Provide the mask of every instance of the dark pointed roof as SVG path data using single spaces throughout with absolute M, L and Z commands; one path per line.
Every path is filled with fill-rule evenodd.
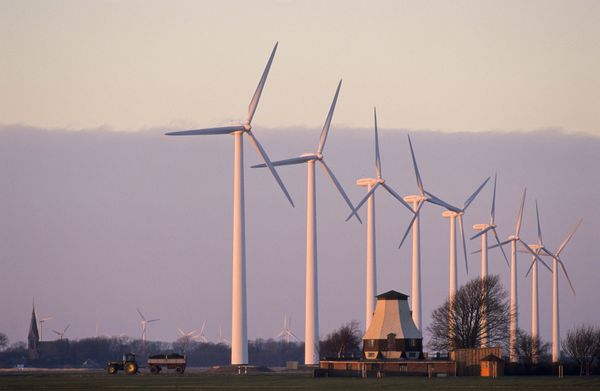
M 390 291 L 381 294 L 377 296 L 376 296 L 378 300 L 407 300 L 409 296 L 391 289 Z
M 30 341 L 30 345 L 34 340 L 36 344 L 39 340 L 39 334 L 37 324 L 37 320 L 35 311 L 35 307 L 33 307 L 32 312 L 30 326 L 28 336 L 28 340 Z

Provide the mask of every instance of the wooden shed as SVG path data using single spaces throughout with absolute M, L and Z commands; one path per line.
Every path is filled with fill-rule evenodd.
M 487 377 L 496 378 L 503 375 L 504 371 L 504 361 L 500 358 L 494 355 L 488 355 L 480 360 L 480 373 L 481 377 Z

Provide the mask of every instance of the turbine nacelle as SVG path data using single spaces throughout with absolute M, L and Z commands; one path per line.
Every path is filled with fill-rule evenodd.
M 356 184 L 361 187 L 365 187 L 372 186 L 379 184 L 384 184 L 385 180 L 382 178 L 361 178 L 356 181 Z

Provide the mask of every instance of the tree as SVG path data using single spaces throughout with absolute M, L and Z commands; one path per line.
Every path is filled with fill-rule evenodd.
M 360 344 L 362 340 L 362 332 L 361 332 L 358 321 L 353 320 L 343 325 L 338 329 L 327 335 L 325 339 L 320 342 L 320 355 L 323 357 L 331 356 L 340 357 L 345 357 L 360 353 Z
M 569 330 L 565 339 L 563 342 L 563 349 L 571 358 L 579 363 L 580 367 L 580 376 L 582 376 L 585 369 L 586 375 L 590 376 L 590 367 L 596 358 L 600 357 L 600 328 L 587 325 L 582 325 L 572 330 Z
M 449 299 L 439 307 L 432 312 L 432 321 L 426 329 L 431 336 L 429 346 L 432 350 L 441 351 L 448 351 L 458 348 L 476 348 L 481 347 L 483 338 L 487 337 L 487 346 L 501 346 L 506 349 L 509 337 L 510 308 L 507 291 L 503 288 L 498 275 L 491 275 L 484 279 L 475 278 L 459 288 L 454 297 L 454 308 L 452 312 Z M 453 329 L 453 336 L 449 334 Z
M 0 332 L 0 350 L 1 350 L 5 349 L 8 345 L 9 341 L 7 336 L 6 335 L 6 334 Z
M 535 338 L 520 329 L 517 332 L 517 342 L 515 348 L 515 352 L 520 363 L 529 366 L 535 364 L 534 355 L 538 363 L 539 362 L 548 362 L 550 359 L 550 344 L 541 340 L 538 336 Z

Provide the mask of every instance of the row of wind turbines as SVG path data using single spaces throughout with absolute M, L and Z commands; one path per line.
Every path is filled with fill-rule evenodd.
M 232 287 L 232 318 L 231 365 L 248 364 L 246 284 L 245 210 L 244 193 L 243 137 L 247 135 L 264 162 L 252 168 L 268 168 L 290 204 L 295 205 L 277 171 L 276 166 L 307 164 L 306 259 L 305 356 L 305 365 L 317 365 L 319 360 L 318 347 L 319 323 L 318 314 L 317 231 L 315 166 L 320 165 L 351 211 L 347 219 L 355 218 L 362 223 L 357 213 L 363 205 L 367 204 L 366 307 L 366 328 L 370 324 L 375 307 L 375 297 L 377 293 L 375 216 L 375 192 L 382 187 L 409 211 L 412 217 L 399 246 L 403 244 L 412 230 L 412 317 L 418 329 L 422 331 L 420 224 L 420 212 L 425 203 L 438 205 L 445 209 L 442 215 L 450 220 L 450 285 L 449 296 L 451 304 L 457 288 L 456 220 L 458 219 L 466 268 L 468 268 L 463 216 L 467 209 L 490 179 L 489 177 L 467 198 L 462 208 L 451 205 L 425 189 L 418 167 L 410 135 L 408 140 L 419 193 L 402 197 L 383 179 L 377 124 L 377 115 L 374 108 L 375 148 L 375 178 L 362 178 L 357 181 L 357 186 L 367 187 L 367 193 L 355 208 L 324 158 L 324 151 L 342 82 L 339 82 L 323 126 L 316 151 L 277 161 L 272 161 L 252 131 L 251 123 L 258 105 L 278 44 L 275 44 L 248 108 L 246 119 L 243 124 L 231 126 L 181 131 L 165 133 L 170 136 L 215 135 L 229 134 L 234 136 L 233 254 Z M 500 242 L 495 223 L 495 199 L 496 177 L 494 183 L 494 192 L 489 224 L 477 224 L 473 227 L 478 233 L 470 239 L 481 237 L 482 278 L 487 276 L 488 248 L 499 247 L 508 263 L 503 246 L 511 244 L 511 315 L 511 352 L 516 339 L 518 303 L 516 298 L 517 244 L 533 256 L 532 270 L 535 289 L 533 301 L 537 304 L 537 260 L 549 268 L 540 256 L 553 257 L 553 361 L 558 361 L 559 348 L 558 327 L 558 265 L 562 269 L 572 287 L 560 254 L 578 226 L 570 233 L 555 253 L 550 252 L 542 243 L 538 217 L 538 244 L 528 246 L 519 236 L 525 198 L 525 191 L 517 220 L 516 233 L 504 242 Z M 488 246 L 488 233 L 492 233 L 496 242 L 495 246 Z M 532 334 L 539 335 L 538 330 L 532 330 Z

